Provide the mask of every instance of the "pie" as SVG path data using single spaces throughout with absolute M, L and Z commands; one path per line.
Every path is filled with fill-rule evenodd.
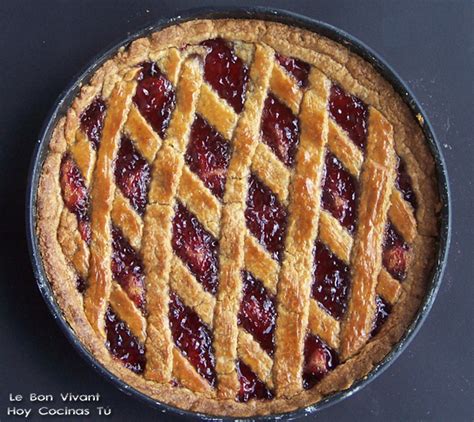
M 425 296 L 438 245 L 440 201 L 434 160 L 421 129 L 421 116 L 414 116 L 394 89 L 371 65 L 342 45 L 306 30 L 264 20 L 195 20 L 169 27 L 137 40 L 101 66 L 81 90 L 55 128 L 43 166 L 37 197 L 37 231 L 44 267 L 59 306 L 80 341 L 102 365 L 132 387 L 154 399 L 182 409 L 214 415 L 247 416 L 286 412 L 310 405 L 364 377 L 386 356 L 406 331 Z

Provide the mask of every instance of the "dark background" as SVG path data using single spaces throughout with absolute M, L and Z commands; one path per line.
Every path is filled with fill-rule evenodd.
M 452 240 L 448 265 L 438 297 L 429 317 L 417 336 L 398 360 L 383 374 L 360 392 L 313 417 L 321 421 L 385 420 L 474 420 L 474 377 L 473 262 L 474 232 L 472 224 L 473 190 L 473 92 L 474 3 L 467 1 L 408 0 L 404 1 L 262 1 L 257 4 L 285 8 L 333 24 L 357 37 L 381 54 L 410 86 L 432 122 L 447 163 L 452 193 Z M 29 161 L 43 121 L 58 95 L 95 55 L 122 38 L 161 17 L 170 16 L 187 7 L 218 5 L 257 5 L 251 1 L 189 1 L 183 0 L 109 1 L 45 1 L 1 0 L 0 5 L 0 161 L 0 226 L 3 240 L 0 245 L 0 420 L 14 420 L 5 416 L 9 393 L 101 393 L 103 405 L 112 407 L 113 415 L 107 419 L 115 421 L 147 420 L 166 420 L 162 414 L 123 394 L 93 371 L 71 346 L 51 316 L 35 284 L 26 245 L 24 217 L 25 190 Z

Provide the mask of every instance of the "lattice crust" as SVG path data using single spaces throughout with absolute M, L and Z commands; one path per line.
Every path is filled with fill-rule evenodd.
M 314 66 L 313 55 L 300 47 L 291 52 L 279 43 L 253 42 L 237 30 L 243 41 L 227 42 L 192 38 L 182 48 L 155 48 L 161 37 L 138 41 L 102 69 L 73 106 L 55 138 L 44 178 L 56 178 L 54 192 L 63 199 L 54 214 L 57 240 L 70 268 L 66 289 L 77 305 L 72 314 L 84 314 L 99 340 L 126 369 L 122 375 L 136 384 L 138 377 L 147 381 L 145 391 L 182 407 L 221 412 L 207 401 L 225 401 L 229 414 L 250 414 L 285 408 L 281 401 L 298 397 L 294 403 L 307 403 L 304 393 L 323 378 L 332 379 L 376 336 L 391 335 L 383 324 L 404 292 L 402 281 L 407 276 L 413 247 L 419 242 L 417 211 L 419 187 L 414 192 L 395 143 L 398 132 L 373 102 L 368 105 L 342 88 L 335 72 L 323 73 L 329 56 Z M 215 83 L 210 69 L 218 69 L 223 59 L 230 60 L 233 93 Z M 238 402 L 272 403 L 259 410 L 256 404 L 243 412 Z M 344 387 L 344 376 L 331 387 L 321 381 L 321 392 Z M 170 390 L 190 403 L 177 403 L 164 392 Z M 279 222 L 267 233 L 268 214 Z M 237 28 L 229 22 L 222 32 Z M 128 370 L 138 373 L 129 379 Z

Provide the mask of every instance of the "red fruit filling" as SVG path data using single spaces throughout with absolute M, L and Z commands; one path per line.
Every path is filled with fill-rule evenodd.
M 142 65 L 142 69 L 137 78 L 138 83 L 133 100 L 140 112 L 146 119 L 157 133 L 163 138 L 169 125 L 172 113 L 176 104 L 175 92 L 171 83 L 159 69 L 156 63 L 147 62 Z
M 176 207 L 176 212 L 173 221 L 173 234 L 172 243 L 175 252 L 187 266 L 196 277 L 199 282 L 203 285 L 204 289 L 212 294 L 216 294 L 218 282 L 218 241 L 209 233 L 204 228 L 195 216 L 191 213 L 179 202 Z
M 412 182 L 411 178 L 407 172 L 405 163 L 400 157 L 398 160 L 397 171 L 396 186 L 401 192 L 405 200 L 409 202 L 413 207 L 416 211 L 417 206 L 416 197 L 412 186 Z
M 111 269 L 115 280 L 120 284 L 137 307 L 144 311 L 145 307 L 144 271 L 142 262 L 136 251 L 134 250 L 117 227 L 112 226 L 112 256 Z
M 266 98 L 262 115 L 261 125 L 262 139 L 272 150 L 283 163 L 287 166 L 294 166 L 296 150 L 299 142 L 299 120 L 286 105 L 282 103 L 274 96 L 270 94 Z
M 410 248 L 395 228 L 391 222 L 389 222 L 386 227 L 385 236 L 383 244 L 383 253 L 382 257 L 384 266 L 388 272 L 392 275 L 392 277 L 399 281 L 403 281 L 406 276 L 407 267 Z
M 329 105 L 329 111 L 330 115 L 337 123 L 341 127 L 346 131 L 349 137 L 359 148 L 364 149 L 366 144 L 368 123 L 368 107 L 358 98 L 345 92 L 342 88 L 337 85 L 332 85 L 330 92 Z
M 179 297 L 173 291 L 170 295 L 169 314 L 170 327 L 174 342 L 183 355 L 187 358 L 200 375 L 206 379 L 213 388 L 216 384 L 215 359 L 212 347 L 212 337 L 209 329 L 192 309 L 183 304 Z
M 173 379 L 170 380 L 169 383 L 171 385 L 174 387 L 182 387 L 182 384 L 177 380 L 173 378 Z
M 341 163 L 332 153 L 328 151 L 325 158 L 325 172 L 323 184 L 322 201 L 323 208 L 330 212 L 334 218 L 336 218 L 351 234 L 355 231 L 356 221 L 357 206 L 356 202 L 357 198 L 356 179 L 345 169 Z
M 274 353 L 274 334 L 276 318 L 276 309 L 274 299 L 269 296 L 261 281 L 253 277 L 251 273 L 244 270 L 242 274 L 243 282 L 243 295 L 238 316 L 238 322 L 245 330 L 249 332 L 267 353 L 272 357 Z
M 295 58 L 287 57 L 280 54 L 276 52 L 276 59 L 282 67 L 284 67 L 287 72 L 295 78 L 299 87 L 306 87 L 307 85 L 308 77 L 310 69 L 310 65 L 309 64 Z
M 103 127 L 105 116 L 106 109 L 106 105 L 103 99 L 98 97 L 87 107 L 80 117 L 80 121 L 81 129 L 85 132 L 95 149 L 98 149 L 100 142 Z
M 115 178 L 117 185 L 120 189 L 125 197 L 129 199 L 132 206 L 141 216 L 144 213 L 147 201 L 148 190 L 150 181 L 150 167 L 148 163 L 135 148 L 131 140 L 123 135 L 115 163 Z
M 238 114 L 242 111 L 245 97 L 248 79 L 248 68 L 240 58 L 234 53 L 231 43 L 219 38 L 218 39 L 208 40 L 202 43 L 208 50 L 204 66 L 204 78 L 210 84 L 220 97 L 226 100 Z
M 284 243 L 284 238 L 287 222 L 287 210 L 282 206 L 273 192 L 252 174 L 249 178 L 249 186 L 245 214 L 247 226 L 250 231 L 269 252 L 275 260 L 281 261 L 283 253 Z
M 91 235 L 89 209 L 89 195 L 83 178 L 77 165 L 69 154 L 65 154 L 62 159 L 60 169 L 60 183 L 63 199 L 66 206 L 70 212 L 76 215 L 79 231 L 83 240 L 88 243 L 90 242 Z
M 121 320 L 113 310 L 109 307 L 106 312 L 105 316 L 106 344 L 112 355 L 122 361 L 125 367 L 138 374 L 140 374 L 144 372 L 146 362 L 145 353 L 145 348 L 131 332 L 129 328 L 124 321 Z
M 87 288 L 87 281 L 83 278 L 79 276 L 78 276 L 76 280 L 76 287 L 79 292 L 80 293 L 84 293 Z
M 272 392 L 266 386 L 248 366 L 240 360 L 236 364 L 237 371 L 238 377 L 240 384 L 240 388 L 239 392 L 237 396 L 237 400 L 241 402 L 246 402 L 251 399 L 264 400 L 270 400 L 274 397 Z
M 373 327 L 371 334 L 372 337 L 376 335 L 380 330 L 382 326 L 388 318 L 391 311 L 391 305 L 385 301 L 382 297 L 376 295 L 376 312 L 374 320 Z
M 313 278 L 312 295 L 326 311 L 336 319 L 340 320 L 346 311 L 350 280 L 350 268 L 334 254 L 320 241 L 316 241 L 314 249 Z
M 328 372 L 336 367 L 339 363 L 337 354 L 318 337 L 311 334 L 308 334 L 305 341 L 304 350 L 303 382 L 303 389 L 310 389 L 325 376 Z
M 221 199 L 223 198 L 227 169 L 229 164 L 231 148 L 230 143 L 228 142 L 200 116 L 197 115 L 191 128 L 190 139 L 187 151 L 185 155 L 185 160 L 191 170 L 199 176 L 204 183 L 215 195 Z

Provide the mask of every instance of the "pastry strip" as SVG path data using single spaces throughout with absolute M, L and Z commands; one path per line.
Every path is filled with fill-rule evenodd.
M 397 300 L 399 296 L 401 290 L 401 286 L 399 282 L 392 277 L 384 268 L 382 268 L 379 275 L 376 290 L 377 294 L 381 296 L 390 303 L 394 304 Z
M 190 170 L 188 166 L 184 165 L 178 190 L 178 196 L 181 201 L 197 218 L 203 225 L 215 238 L 219 238 L 219 224 L 221 212 L 221 203 L 204 184 L 201 179 Z
M 86 280 L 88 276 L 89 260 L 90 256 L 89 247 L 82 237 L 78 229 L 77 217 L 64 207 L 62 211 L 57 231 L 58 235 L 58 241 L 65 256 L 72 265 L 80 277 Z M 79 127 L 78 119 L 75 114 L 71 113 L 67 116 L 75 123 L 69 123 L 71 133 L 67 138 L 67 147 L 69 154 L 79 169 L 90 196 L 90 184 L 96 159 L 96 154 L 91 142 Z M 72 136 L 74 126 L 77 132 Z
M 124 130 L 134 142 L 134 144 L 142 156 L 150 163 L 154 161 L 156 153 L 161 148 L 162 141 L 158 134 L 155 132 L 140 113 L 135 105 L 132 104 Z
M 175 48 L 170 48 L 167 53 L 165 57 L 158 61 L 160 66 L 163 70 L 167 77 L 174 86 L 178 84 L 183 58 L 179 50 Z
M 238 337 L 238 354 L 240 358 L 269 388 L 273 388 L 273 381 L 271 375 L 271 370 L 273 362 L 269 355 L 264 351 L 258 342 L 253 339 L 252 335 L 242 328 L 239 328 Z
M 129 200 L 125 198 L 119 189 L 116 189 L 115 196 L 111 212 L 111 217 L 114 225 L 116 225 L 121 231 L 132 247 L 137 251 L 140 249 L 143 226 L 142 220 L 136 212 L 130 205 Z
M 170 285 L 173 291 L 181 298 L 185 305 L 186 305 L 193 309 L 204 322 L 210 327 L 212 327 L 213 312 L 215 304 L 215 297 L 211 294 L 205 291 L 201 283 L 198 282 L 194 276 L 177 256 L 173 256 L 172 261 L 171 268 Z
M 168 382 L 171 378 L 173 363 L 173 346 L 168 317 L 169 299 L 169 278 L 171 267 L 172 252 L 171 245 L 175 197 L 178 188 L 184 161 L 183 155 L 189 135 L 189 129 L 194 118 L 194 111 L 202 80 L 202 71 L 198 61 L 194 59 L 189 59 L 183 63 L 177 91 L 177 104 L 168 129 L 168 133 L 158 156 L 153 164 L 149 196 L 149 203 L 145 213 L 142 246 L 142 253 L 146 277 L 146 301 L 148 305 L 146 352 L 147 363 L 145 373 L 145 378 L 160 382 Z
M 319 237 L 324 244 L 329 247 L 330 250 L 342 260 L 348 264 L 350 261 L 350 255 L 353 244 L 353 238 L 345 228 L 328 212 L 322 209 L 320 214 L 319 231 Z
M 364 158 L 361 151 L 349 138 L 343 129 L 339 127 L 337 123 L 332 119 L 330 117 L 329 121 L 328 146 L 330 150 L 341 162 L 346 169 L 354 176 L 358 179 Z
M 337 350 L 339 346 L 339 340 L 340 326 L 339 322 L 322 309 L 316 300 L 312 299 L 310 301 L 309 316 L 308 327 L 311 332 L 319 337 L 333 349 Z
M 394 186 L 391 196 L 391 204 L 388 214 L 389 218 L 396 228 L 406 241 L 410 243 L 414 241 L 417 232 L 416 221 L 413 208 L 403 197 L 401 192 Z
M 107 113 L 105 119 L 101 142 L 97 157 L 94 182 L 91 194 L 91 225 L 90 268 L 88 282 L 89 286 L 85 294 L 84 303 L 85 313 L 91 325 L 97 333 L 105 338 L 105 323 L 104 318 L 111 287 L 111 249 L 110 214 L 115 191 L 113 168 L 113 162 L 119 147 L 119 142 L 120 131 L 125 121 L 136 86 L 136 81 L 124 80 L 116 85 L 109 100 Z
M 170 206 L 154 204 L 156 205 L 148 205 L 145 214 L 141 253 L 143 257 L 145 275 L 147 314 L 147 337 L 145 345 L 147 363 L 144 374 L 145 378 L 161 382 L 170 381 L 173 364 L 172 357 L 173 346 L 168 317 L 169 297 L 168 275 L 171 269 L 171 261 L 172 253 L 170 249 L 171 241 L 172 220 L 174 215 L 174 209 Z
M 88 275 L 89 261 L 89 248 L 85 241 L 83 240 L 78 228 L 78 224 L 76 216 L 67 209 L 65 206 L 62 211 L 57 232 L 59 243 L 65 256 L 72 265 L 80 277 L 86 280 Z
M 237 322 L 237 315 L 242 294 L 242 272 L 244 261 L 244 236 L 246 228 L 244 213 L 247 193 L 249 169 L 258 143 L 261 116 L 273 64 L 274 54 L 270 48 L 258 44 L 255 51 L 254 60 L 250 68 L 249 88 L 243 111 L 233 137 L 233 154 L 230 161 L 224 198 L 220 243 L 220 276 L 214 318 L 214 345 L 216 360 L 216 369 L 218 377 L 218 397 L 234 399 L 240 387 L 236 371 L 238 329 Z
M 286 239 L 286 250 L 279 278 L 277 298 L 277 307 L 278 311 L 275 340 L 278 345 L 275 354 L 273 373 L 277 396 L 282 397 L 289 397 L 301 390 L 301 373 L 303 362 L 303 349 L 308 320 L 313 261 L 313 249 L 317 234 L 321 196 L 321 178 L 327 141 L 328 121 L 327 103 L 329 94 L 329 80 L 319 71 L 313 68 L 309 76 L 310 87 L 303 97 L 300 115 L 301 128 L 300 143 L 296 158 L 296 166 L 290 190 L 289 218 Z
M 288 188 L 291 174 L 287 167 L 281 162 L 267 145 L 261 142 L 257 145 L 257 149 L 252 162 L 252 172 L 256 174 L 263 183 L 271 189 L 277 196 L 280 202 L 286 206 L 288 203 Z
M 238 119 L 238 116 L 229 104 L 218 96 L 207 83 L 203 83 L 201 87 L 201 93 L 197 107 L 197 113 L 201 115 L 206 121 L 222 135 L 225 139 L 230 140 Z
M 256 238 L 246 229 L 246 232 L 244 242 L 244 256 L 245 268 L 253 274 L 257 278 L 262 281 L 265 287 L 272 295 L 276 295 L 276 290 L 278 281 L 279 265 L 271 256 L 260 244 Z
M 73 159 L 77 165 L 84 179 L 86 186 L 89 187 L 91 182 L 94 167 L 96 158 L 96 153 L 93 147 L 91 141 L 87 137 L 82 131 L 83 130 L 78 130 L 75 137 L 76 141 L 70 146 L 69 150 Z
M 391 124 L 375 109 L 371 107 L 369 111 L 369 124 L 366 157 L 362 170 L 360 180 L 360 196 L 358 214 L 359 218 L 358 225 L 351 257 L 352 265 L 352 282 L 346 317 L 341 329 L 341 353 L 342 359 L 346 359 L 356 353 L 369 340 L 375 313 L 375 291 L 377 279 L 381 269 L 382 253 L 382 244 L 392 188 L 394 184 L 395 172 L 395 155 L 393 145 L 393 133 Z
M 194 368 L 175 346 L 173 349 L 173 376 L 185 387 L 198 393 L 206 393 L 206 395 L 210 396 L 214 395 L 212 388 L 206 380 L 198 374 Z
M 329 125 L 328 146 L 331 151 L 342 163 L 345 168 L 355 177 L 359 178 L 363 160 L 363 155 L 359 148 L 350 140 L 345 132 L 330 118 Z M 397 229 L 402 235 L 406 241 L 413 242 L 416 232 L 416 221 L 413 208 L 403 197 L 401 193 L 396 186 L 393 186 L 390 202 L 389 217 Z
M 146 321 L 141 312 L 136 307 L 127 294 L 117 282 L 113 280 L 110 296 L 110 304 L 112 308 L 121 320 L 125 322 L 130 330 L 137 338 L 142 343 L 144 343 L 146 334 Z
M 298 114 L 301 101 L 303 97 L 303 91 L 299 89 L 296 80 L 291 76 L 277 63 L 273 67 L 270 83 L 270 89 L 277 97 L 280 100 L 291 109 L 294 115 Z

